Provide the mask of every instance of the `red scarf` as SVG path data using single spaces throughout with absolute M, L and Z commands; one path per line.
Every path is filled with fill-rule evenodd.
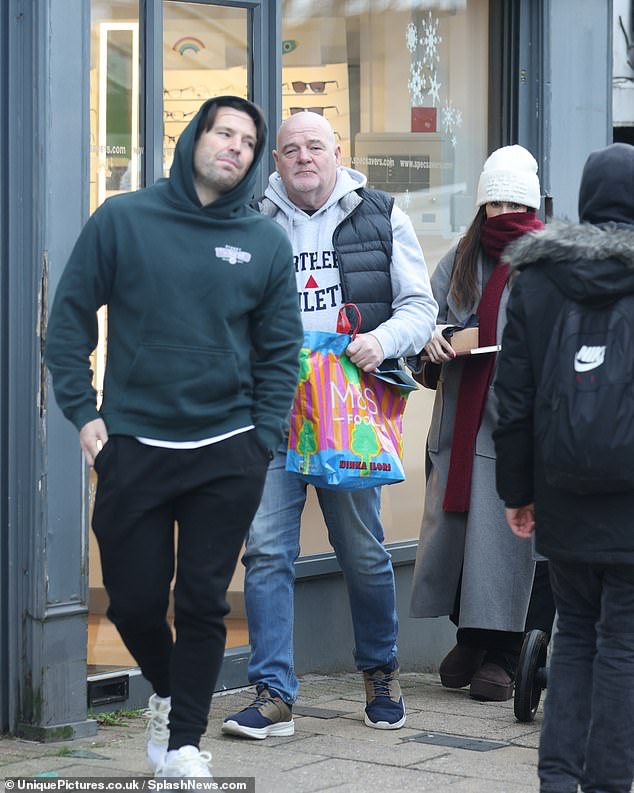
M 494 373 L 496 354 L 491 354 L 468 356 L 464 364 L 458 395 L 447 484 L 443 505 L 443 509 L 448 512 L 468 512 L 470 503 L 472 474 L 476 439 L 484 412 L 488 391 Z M 486 220 L 481 231 L 481 245 L 487 255 L 495 261 L 496 265 L 484 289 L 476 311 L 479 318 L 479 346 L 489 346 L 497 343 L 497 321 L 500 302 L 508 277 L 509 265 L 499 263 L 500 256 L 507 245 L 525 233 L 543 228 L 542 222 L 536 218 L 534 211 L 502 214 Z

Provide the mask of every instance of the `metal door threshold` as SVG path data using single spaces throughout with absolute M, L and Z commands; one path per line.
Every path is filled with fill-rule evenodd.
M 136 710 L 146 708 L 149 697 L 152 693 L 152 688 L 142 675 L 138 667 L 99 665 L 90 665 L 87 669 L 87 689 L 88 709 L 93 713 L 102 713 L 120 710 Z M 215 691 L 221 691 L 248 686 L 247 666 L 250 650 L 249 645 L 230 649 L 226 651 Z

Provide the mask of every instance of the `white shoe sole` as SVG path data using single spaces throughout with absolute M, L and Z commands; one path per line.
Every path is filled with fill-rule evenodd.
M 185 774 L 178 768 L 174 770 L 162 768 L 155 773 L 155 778 L 161 779 L 164 778 L 177 778 L 181 779 L 194 778 L 196 779 L 201 778 L 213 778 L 212 774 L 208 769 L 206 770 L 201 769 L 194 772 L 189 772 Z M 183 790 L 188 788 L 179 788 Z
M 147 764 L 149 768 L 152 772 L 156 772 L 160 768 L 162 767 L 165 762 L 165 758 L 167 753 L 167 743 L 159 757 L 155 760 L 151 757 L 149 751 L 146 750 L 146 758 Z
M 262 740 L 270 736 L 292 736 L 295 731 L 294 721 L 274 723 L 268 726 L 261 728 L 252 728 L 241 725 L 236 721 L 230 720 L 224 722 L 221 729 L 222 733 L 238 736 Z
M 406 719 L 405 713 L 402 718 L 397 722 L 393 723 L 385 722 L 387 721 L 372 722 L 369 718 L 367 714 L 365 714 L 364 719 L 365 725 L 372 728 L 386 730 L 390 730 L 399 729 L 405 725 Z

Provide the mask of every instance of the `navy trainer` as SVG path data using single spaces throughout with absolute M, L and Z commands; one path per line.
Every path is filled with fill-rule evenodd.
M 406 713 L 399 680 L 399 667 L 393 668 L 388 665 L 368 670 L 363 672 L 366 693 L 365 724 L 370 727 L 381 729 L 400 729 L 406 722 Z
M 257 739 L 263 739 L 269 736 L 290 736 L 294 734 L 294 724 L 291 707 L 284 702 L 281 698 L 272 693 L 265 687 L 258 687 L 257 695 L 251 704 L 242 710 L 225 718 L 221 729 L 223 733 Z

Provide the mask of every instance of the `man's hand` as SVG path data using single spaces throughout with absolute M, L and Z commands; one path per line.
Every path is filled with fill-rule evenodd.
M 522 507 L 512 508 L 506 508 L 505 511 L 508 524 L 515 535 L 520 538 L 527 539 L 533 535 L 535 527 L 534 514 L 534 505 L 532 503 Z
M 348 346 L 345 352 L 354 364 L 365 372 L 372 372 L 383 362 L 385 355 L 380 343 L 371 333 L 357 334 L 355 339 Z
M 80 444 L 86 461 L 88 465 L 92 466 L 98 453 L 108 440 L 108 433 L 104 421 L 100 418 L 91 421 L 87 423 L 81 428 L 79 436 Z
M 437 325 L 430 341 L 424 348 L 425 353 L 433 363 L 444 363 L 457 356 L 450 343 L 442 334 L 443 329 L 448 325 Z

